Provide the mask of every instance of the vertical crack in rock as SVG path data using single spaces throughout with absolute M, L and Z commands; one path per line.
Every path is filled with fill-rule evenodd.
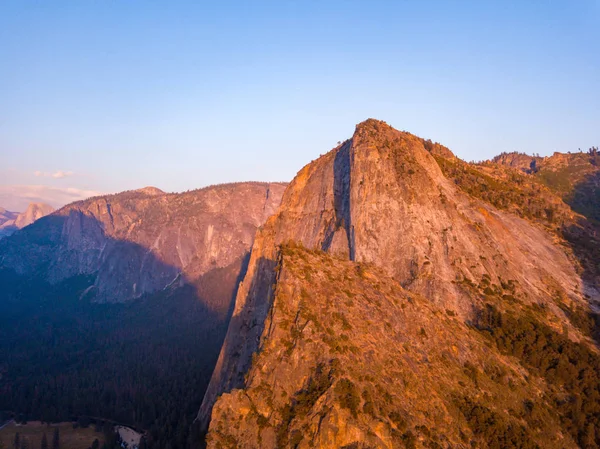
M 343 231 L 347 245 L 348 255 L 351 261 L 355 259 L 354 246 L 354 240 L 351 216 L 351 205 L 350 198 L 353 148 L 352 147 L 352 140 L 349 140 L 338 150 L 335 156 L 333 164 L 333 185 L 334 207 L 334 222 L 330 224 L 327 230 L 323 241 L 322 248 L 325 251 L 337 250 L 335 241 L 339 239 L 339 233 Z

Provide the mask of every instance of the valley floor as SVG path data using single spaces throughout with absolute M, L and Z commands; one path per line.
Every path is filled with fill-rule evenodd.
M 41 447 L 41 441 L 45 432 L 48 443 L 48 447 L 51 447 L 54 431 L 58 426 L 60 437 L 60 449 L 87 449 L 92 446 L 93 442 L 98 439 L 100 448 L 104 441 L 104 436 L 102 432 L 96 432 L 93 427 L 83 428 L 80 427 L 74 428 L 73 423 L 67 422 L 52 424 L 48 424 L 37 421 L 28 422 L 27 424 L 18 424 L 13 421 L 9 421 L 0 431 L 0 447 L 9 448 L 13 447 L 16 433 L 19 433 L 20 441 L 27 440 L 26 447 L 33 449 Z

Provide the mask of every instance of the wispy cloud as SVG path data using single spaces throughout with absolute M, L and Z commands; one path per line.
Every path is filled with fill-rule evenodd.
M 0 185 L 0 206 L 12 211 L 24 211 L 30 202 L 41 202 L 49 204 L 54 207 L 58 208 L 72 202 L 103 194 L 97 191 L 67 187 L 63 188 L 43 185 Z
M 60 179 L 68 177 L 74 175 L 74 172 L 70 171 L 57 170 L 59 171 L 51 172 L 35 171 L 34 174 L 37 177 L 51 177 L 56 179 Z
M 74 175 L 74 173 L 71 171 L 57 171 L 52 174 L 52 177 L 55 178 L 59 179 Z

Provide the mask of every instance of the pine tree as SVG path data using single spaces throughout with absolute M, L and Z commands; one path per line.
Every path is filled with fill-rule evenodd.
M 44 431 L 41 441 L 41 449 L 48 449 L 48 443 L 46 434 Z
M 60 438 L 59 429 L 57 426 L 54 431 L 53 439 L 52 444 L 52 449 L 60 449 Z

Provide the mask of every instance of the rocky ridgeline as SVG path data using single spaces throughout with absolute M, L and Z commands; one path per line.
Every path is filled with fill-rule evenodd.
M 259 411 L 258 423 L 263 422 L 266 433 L 250 431 L 246 419 L 257 405 L 250 397 L 250 403 L 240 397 L 256 386 L 252 380 L 257 370 L 277 371 L 277 362 L 285 369 L 284 348 L 271 337 L 276 292 L 287 289 L 287 278 L 281 268 L 281 245 L 291 242 L 311 250 L 323 251 L 336 257 L 320 268 L 335 271 L 337 259 L 377 267 L 400 288 L 426 298 L 439 311 L 472 323 L 488 296 L 499 295 L 524 307 L 543 306 L 547 314 L 543 321 L 571 329 L 572 334 L 584 338 L 567 319 L 560 304 L 579 309 L 588 306 L 583 297 L 584 286 L 573 262 L 552 236 L 534 223 L 501 210 L 466 193 L 444 175 L 434 157 L 454 157 L 450 154 L 432 150 L 432 144 L 408 133 L 395 130 L 383 122 L 368 120 L 357 126 L 352 138 L 302 169 L 286 190 L 279 210 L 259 231 L 254 243 L 247 273 L 238 290 L 234 312 L 220 357 L 197 420 L 201 428 L 207 427 L 216 398 L 229 391 L 236 399 L 223 395 L 213 413 L 208 442 L 218 448 L 230 437 L 243 447 L 280 447 L 276 435 L 286 420 L 271 408 Z M 303 374 L 293 386 L 282 386 L 286 394 L 278 398 L 280 406 L 294 407 L 293 395 L 306 390 L 310 378 L 319 375 L 314 364 L 308 367 L 310 356 L 294 349 L 297 358 L 294 371 Z M 284 441 L 309 441 L 317 447 L 340 447 L 341 441 L 301 438 L 303 430 L 290 425 Z M 268 346 L 279 355 L 261 367 L 255 361 Z M 331 292 L 318 290 L 311 293 L 311 302 L 331 302 Z M 345 444 L 369 442 L 356 434 Z M 286 375 L 283 371 L 271 374 L 285 384 Z M 378 340 L 365 330 L 365 334 L 351 338 Z M 378 433 L 372 425 L 362 428 L 364 432 Z M 422 326 L 424 334 L 430 331 L 430 320 Z M 393 328 L 407 326 L 408 322 L 400 320 Z M 375 447 L 392 447 L 391 443 L 377 443 Z M 382 340 L 375 346 L 383 348 L 389 343 Z M 466 338 L 465 328 L 455 338 Z M 342 433 L 340 422 L 332 428 Z M 224 433 L 222 426 L 237 430 Z M 499 285 L 509 290 L 502 295 Z M 385 288 L 377 294 L 387 295 Z M 347 308 L 342 301 L 338 309 Z
M 214 406 L 207 442 L 210 448 L 334 448 L 470 447 L 471 440 L 487 447 L 576 448 L 577 444 L 561 427 L 556 415 L 540 407 L 539 389 L 544 388 L 541 379 L 531 379 L 515 360 L 490 349 L 477 331 L 469 327 L 451 311 L 440 308 L 424 297 L 407 291 L 380 269 L 372 265 L 359 264 L 290 244 L 282 247 L 270 309 L 265 319 L 259 345 L 244 381 L 244 387 L 222 395 Z M 536 418 L 525 415 L 523 404 L 537 404 Z M 494 422 L 493 430 L 477 427 L 477 418 Z M 535 430 L 530 431 L 522 424 L 536 419 Z M 520 446 L 511 446 L 511 442 L 522 442 Z
M 198 325 L 211 329 L 214 345 L 197 353 L 206 356 L 209 371 L 220 347 L 220 354 L 195 424 L 195 431 L 208 432 L 206 441 L 211 448 L 511 447 L 530 448 L 597 447 L 600 367 L 589 303 L 599 299 L 598 230 L 598 155 L 592 152 L 542 158 L 513 153 L 477 165 L 463 162 L 441 145 L 392 128 L 384 122 L 370 119 L 357 125 L 354 136 L 300 170 L 292 183 L 244 183 L 221 185 L 173 195 L 152 187 L 72 203 L 0 241 L 0 268 L 31 279 L 40 278 L 55 285 L 83 274 L 82 296 L 101 302 L 122 302 L 166 290 L 165 298 L 175 298 L 178 292 L 210 309 Z M 18 218 L 0 210 L 3 222 Z M 27 219 L 36 219 L 41 212 L 32 210 Z
M 212 271 L 239 264 L 251 247 L 256 229 L 277 209 L 285 186 L 277 183 L 240 183 L 221 185 L 179 194 L 167 194 L 154 187 L 94 198 L 70 204 L 54 213 L 35 222 L 32 226 L 0 242 L 0 266 L 10 268 L 23 275 L 39 273 L 53 284 L 80 274 L 96 276 L 93 286 L 87 293 L 95 295 L 96 301 L 111 302 L 124 301 L 163 289 L 168 286 L 191 282 Z

